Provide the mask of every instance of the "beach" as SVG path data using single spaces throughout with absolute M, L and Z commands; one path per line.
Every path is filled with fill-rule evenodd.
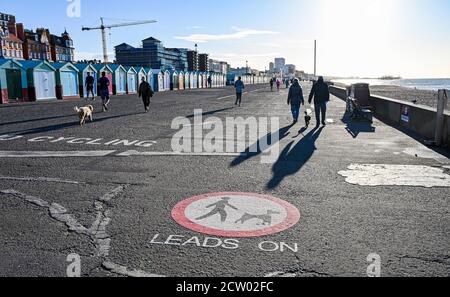
M 416 104 L 421 105 L 437 108 L 438 92 L 431 90 L 423 90 L 406 87 L 391 85 L 371 85 L 370 90 L 372 95 L 378 95 L 394 99 L 412 102 L 416 100 Z M 345 87 L 346 85 L 342 83 L 335 83 L 336 87 L 337 86 Z M 446 110 L 450 110 L 450 106 L 448 104 Z

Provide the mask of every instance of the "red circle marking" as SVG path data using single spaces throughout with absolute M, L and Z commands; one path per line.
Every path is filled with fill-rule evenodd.
M 224 237 L 240 238 L 249 237 L 258 237 L 278 233 L 286 230 L 296 225 L 300 219 L 300 213 L 298 209 L 291 204 L 283 200 L 271 196 L 253 193 L 233 192 L 222 192 L 218 193 L 211 193 L 193 197 L 182 201 L 175 206 L 172 211 L 172 217 L 179 225 L 196 232 Z M 237 195 L 254 197 L 255 198 L 268 200 L 278 204 L 285 208 L 287 215 L 286 219 L 281 223 L 274 226 L 259 230 L 251 231 L 227 231 L 215 229 L 200 225 L 191 221 L 185 214 L 185 210 L 193 203 L 208 198 L 227 196 L 237 196 Z

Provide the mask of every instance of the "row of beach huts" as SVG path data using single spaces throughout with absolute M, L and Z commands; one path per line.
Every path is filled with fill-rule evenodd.
M 208 88 L 208 78 L 211 77 L 211 87 L 215 88 L 234 84 L 238 75 L 209 72 L 194 72 L 170 70 L 158 70 L 142 67 L 126 67 L 116 64 L 110 64 L 60 63 L 55 63 L 39 60 L 26 60 L 0 59 L 0 103 L 37 101 L 42 100 L 83 98 L 87 96 L 85 80 L 89 73 L 96 81 L 104 71 L 111 82 L 110 95 L 117 95 L 136 94 L 142 78 L 149 82 L 155 92 Z M 266 76 L 242 75 L 242 80 L 247 84 L 269 83 L 270 78 Z M 96 85 L 94 92 L 98 93 Z

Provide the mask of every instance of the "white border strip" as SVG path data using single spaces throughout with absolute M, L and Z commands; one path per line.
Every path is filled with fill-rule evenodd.
M 58 157 L 103 157 L 111 154 L 117 151 L 113 150 L 107 151 L 0 151 L 0 158 L 37 158 Z

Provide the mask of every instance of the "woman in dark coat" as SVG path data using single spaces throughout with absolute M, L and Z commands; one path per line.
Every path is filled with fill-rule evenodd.
M 145 112 L 148 112 L 150 108 L 150 98 L 153 97 L 154 92 L 153 91 L 149 83 L 147 82 L 146 82 L 145 78 L 142 78 L 142 81 L 139 87 L 139 97 L 141 97 L 143 101 L 145 109 Z
M 298 121 L 301 105 L 305 104 L 304 100 L 303 91 L 301 86 L 299 83 L 298 79 L 295 79 L 292 85 L 289 90 L 288 99 L 287 103 L 291 106 L 292 115 L 293 115 L 294 124 L 296 124 Z

